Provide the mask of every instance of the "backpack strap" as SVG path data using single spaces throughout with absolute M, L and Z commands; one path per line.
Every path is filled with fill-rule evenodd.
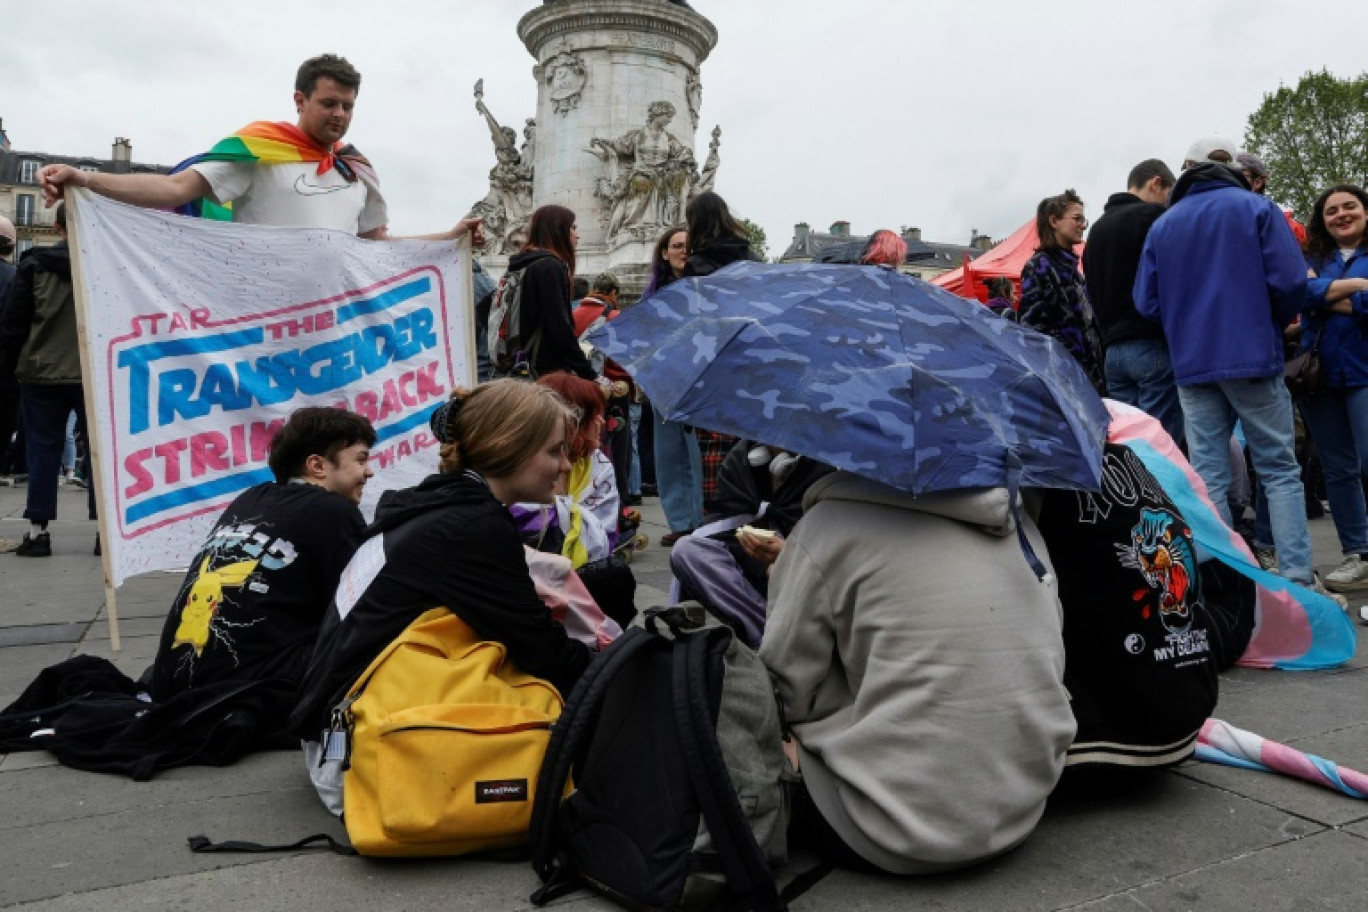
M 788 909 L 780 896 L 767 862 L 746 820 L 715 735 L 713 720 L 707 702 L 706 660 L 710 644 L 718 636 L 730 638 L 733 634 L 724 627 L 682 637 L 675 647 L 673 667 L 674 709 L 687 770 L 722 869 L 733 892 L 743 905 L 758 912 L 775 912 Z
M 325 847 L 337 854 L 347 856 L 354 856 L 358 854 L 354 848 L 338 841 L 328 834 L 319 833 L 288 844 L 269 845 L 239 840 L 231 840 L 215 843 L 203 835 L 188 837 L 189 848 L 194 853 L 268 853 L 300 850 L 316 846 Z
M 532 895 L 532 901 L 540 905 L 578 888 L 567 876 L 557 855 L 561 797 L 572 768 L 581 762 L 604 697 L 615 676 L 641 649 L 658 641 L 657 637 L 641 628 L 630 628 L 592 661 L 567 699 L 560 716 L 552 726 L 551 735 L 538 778 L 529 833 L 532 866 L 545 885 Z

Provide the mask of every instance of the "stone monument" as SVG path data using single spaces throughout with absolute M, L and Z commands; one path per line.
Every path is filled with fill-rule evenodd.
M 629 295 L 643 287 L 654 241 L 668 226 L 681 221 L 690 197 L 711 188 L 719 166 L 720 128 L 713 128 L 709 150 L 701 169 L 693 152 L 703 97 L 700 67 L 717 42 L 717 30 L 706 18 L 678 0 L 551 0 L 521 17 L 517 33 L 536 63 L 531 72 L 539 85 L 536 118 L 526 122 L 521 150 L 515 128 L 500 124 L 483 104 L 483 80 L 476 85 L 476 110 L 487 122 L 496 153 L 488 195 L 471 210 L 486 219 L 490 242 L 482 261 L 493 274 L 501 273 L 509 255 L 525 241 L 527 219 L 536 207 L 558 203 L 576 212 L 579 234 L 578 273 L 590 276 L 605 269 L 617 273 Z

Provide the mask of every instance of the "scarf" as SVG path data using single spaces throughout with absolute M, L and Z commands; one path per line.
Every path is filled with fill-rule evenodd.
M 353 146 L 339 141 L 330 149 L 323 149 L 295 125 L 285 122 L 256 121 L 216 143 L 209 151 L 191 157 L 175 166 L 170 173 L 178 173 L 199 162 L 222 161 L 268 165 L 317 162 L 316 174 L 322 175 L 334 167 L 349 183 L 361 179 L 372 185 L 376 179 L 369 161 Z M 232 221 L 232 204 L 220 205 L 205 196 L 176 209 L 181 214 L 223 221 Z

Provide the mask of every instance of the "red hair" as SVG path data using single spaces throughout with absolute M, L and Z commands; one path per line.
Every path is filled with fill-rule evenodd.
M 595 419 L 605 415 L 605 398 L 597 384 L 564 371 L 558 371 L 540 377 L 536 382 L 554 391 L 568 404 L 579 412 L 578 426 L 568 444 L 568 457 L 573 462 L 586 457 L 594 450 L 599 448 L 602 442 L 594 428 Z
M 879 229 L 870 237 L 859 259 L 859 264 L 888 266 L 895 268 L 903 264 L 907 254 L 907 245 L 900 236 L 887 229 Z
M 576 225 L 576 214 L 568 208 L 556 205 L 545 205 L 534 211 L 529 222 L 526 247 L 545 250 L 553 254 L 565 264 L 570 275 L 574 275 L 576 264 L 575 248 L 571 236 L 571 229 Z

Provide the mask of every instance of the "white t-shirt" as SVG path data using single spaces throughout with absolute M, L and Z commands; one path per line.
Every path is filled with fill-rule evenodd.
M 234 222 L 285 227 L 332 228 L 358 235 L 386 225 L 388 220 L 385 202 L 377 189 L 360 180 L 349 182 L 334 168 L 319 176 L 316 163 L 259 164 L 227 162 L 202 162 L 190 166 L 208 181 L 213 196 L 221 205 L 232 200 Z

